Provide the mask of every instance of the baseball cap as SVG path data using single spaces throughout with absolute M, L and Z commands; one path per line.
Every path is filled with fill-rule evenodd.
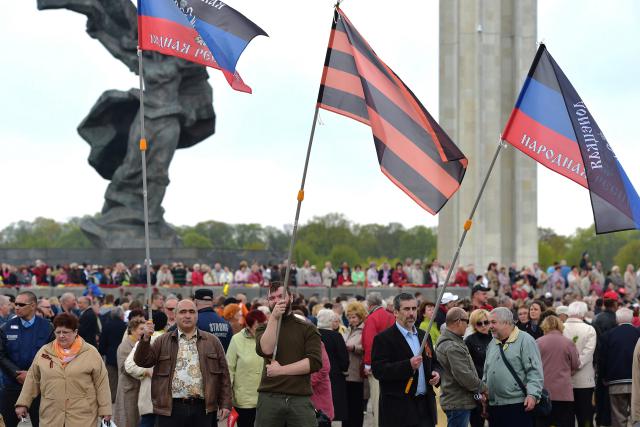
M 488 288 L 483 286 L 480 284 L 475 284 L 477 285 L 473 286 L 471 293 L 472 297 L 476 292 L 486 292 L 489 290 Z
M 213 291 L 209 289 L 199 289 L 195 291 L 194 296 L 195 299 L 198 300 L 212 301 L 213 299 Z
M 612 290 L 608 290 L 610 291 L 605 292 L 603 296 L 604 299 L 607 300 L 618 300 L 619 298 L 619 297 L 618 293 Z
M 459 296 L 449 292 L 445 292 L 443 295 L 441 300 L 441 304 L 446 304 L 450 302 L 458 300 Z

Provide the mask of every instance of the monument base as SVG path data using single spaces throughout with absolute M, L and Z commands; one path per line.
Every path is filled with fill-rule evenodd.
M 81 221 L 80 228 L 96 248 L 109 249 L 129 248 L 133 249 L 138 248 L 145 248 L 145 242 L 144 227 L 138 224 L 102 223 L 99 218 L 88 218 Z M 164 221 L 160 223 L 149 224 L 149 235 L 150 247 L 157 248 L 178 248 L 182 247 L 182 241 L 172 227 Z

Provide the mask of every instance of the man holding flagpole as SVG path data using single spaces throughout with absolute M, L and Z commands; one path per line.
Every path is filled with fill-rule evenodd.
M 427 345 L 420 351 L 425 332 L 415 327 L 417 315 L 417 299 L 408 293 L 400 293 L 394 299 L 395 324 L 375 337 L 372 352 L 372 373 L 380 382 L 379 427 L 435 427 L 437 423 L 437 413 L 435 395 L 433 387 L 439 385 L 441 367 L 438 362 L 431 342 L 428 340 Z
M 312 394 L 311 383 L 311 373 L 318 371 L 322 366 L 321 340 L 320 335 L 315 326 L 303 319 L 297 317 L 291 311 L 292 296 L 280 282 L 273 282 L 270 287 L 268 297 L 269 307 L 272 313 L 266 325 L 260 326 L 256 332 L 256 352 L 266 360 L 259 388 L 256 418 L 256 425 L 263 427 L 313 427 L 317 425 L 315 412 L 310 400 Z M 277 342 L 276 360 L 272 359 Z M 279 333 L 277 332 L 278 322 L 281 322 Z

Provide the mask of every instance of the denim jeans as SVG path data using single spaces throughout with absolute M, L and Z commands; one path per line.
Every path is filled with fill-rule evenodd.
M 141 416 L 140 421 L 139 427 L 154 427 L 156 419 L 155 414 L 146 414 Z
M 447 427 L 468 427 L 470 418 L 471 411 L 466 409 L 459 410 L 448 410 L 444 411 L 447 417 Z

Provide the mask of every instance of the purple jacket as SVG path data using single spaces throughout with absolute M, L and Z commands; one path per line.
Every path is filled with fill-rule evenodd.
M 549 392 L 552 401 L 573 401 L 573 391 L 571 379 L 572 374 L 578 369 L 580 364 L 578 351 L 574 343 L 569 339 L 563 336 L 560 331 L 554 330 L 547 333 L 536 340 L 540 351 L 543 366 L 544 380 L 544 386 Z

